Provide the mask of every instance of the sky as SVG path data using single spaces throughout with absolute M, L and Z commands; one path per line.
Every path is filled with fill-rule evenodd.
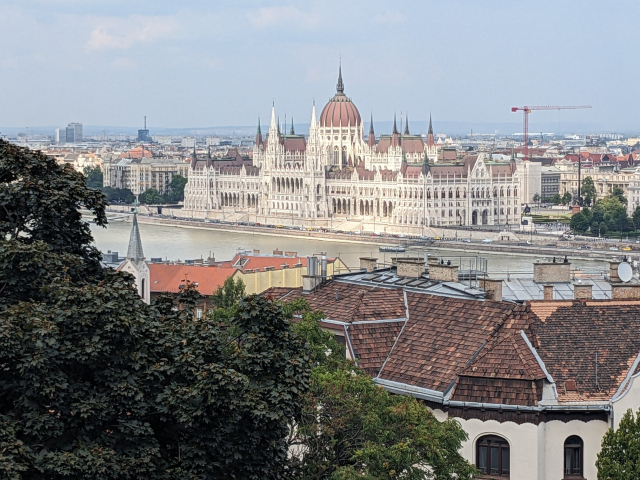
M 319 112 L 335 91 L 338 66 L 341 58 L 346 94 L 352 98 L 365 120 L 388 121 L 406 111 L 410 119 L 427 120 L 431 111 L 436 122 L 521 122 L 521 113 L 511 113 L 513 105 L 592 105 L 591 109 L 531 113 L 531 122 L 576 122 L 635 132 L 640 130 L 640 30 L 637 26 L 640 10 L 639 1 L 549 0 L 524 1 L 500 0 L 343 1 L 339 0 L 275 1 L 59 0 L 1 0 L 0 9 L 0 127 L 64 125 L 74 120 L 89 125 L 141 126 L 145 114 L 150 127 L 199 127 L 256 125 L 258 115 L 267 124 L 273 101 L 278 114 L 308 124 L 314 99 Z

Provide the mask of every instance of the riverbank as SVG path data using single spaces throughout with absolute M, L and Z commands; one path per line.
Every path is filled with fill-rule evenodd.
M 502 242 L 485 243 L 487 237 L 486 232 L 475 232 L 463 231 L 471 237 L 460 240 L 454 236 L 431 240 L 362 234 L 298 230 L 251 225 L 244 225 L 225 223 L 210 223 L 196 220 L 176 219 L 138 214 L 138 222 L 168 227 L 179 227 L 187 229 L 234 232 L 243 234 L 281 238 L 314 240 L 324 242 L 334 242 L 371 245 L 377 247 L 403 245 L 408 252 L 427 248 L 431 250 L 443 250 L 468 253 L 501 253 L 505 255 L 537 257 L 568 257 L 573 259 L 610 261 L 626 256 L 638 260 L 638 251 L 627 252 L 622 250 L 590 249 L 580 248 L 585 244 L 580 242 L 556 241 L 551 247 L 552 238 L 543 239 L 551 243 L 547 245 L 534 244 L 528 245 L 524 242 L 516 241 L 512 243 Z M 111 212 L 117 215 L 118 221 L 130 221 L 131 215 L 123 216 L 121 212 Z M 623 244 L 614 248 L 622 248 Z

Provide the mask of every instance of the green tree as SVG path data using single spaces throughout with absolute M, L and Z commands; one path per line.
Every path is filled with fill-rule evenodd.
M 632 218 L 633 223 L 635 226 L 635 227 L 637 231 L 640 225 L 640 205 L 638 206 L 637 206 L 633 213 Z
M 583 179 L 581 187 L 581 194 L 584 199 L 584 203 L 589 206 L 595 202 L 596 196 L 596 189 L 593 180 L 591 176 L 588 176 Z
M 579 212 L 572 215 L 570 223 L 570 227 L 573 231 L 578 233 L 582 233 L 586 232 L 589 228 L 590 224 L 587 216 L 583 212 Z
M 598 224 L 597 223 L 598 232 L 598 236 L 607 235 L 605 234 L 609 231 L 608 230 L 606 222 L 603 221 Z
M 596 465 L 598 472 L 598 480 L 635 480 L 640 478 L 640 409 L 635 416 L 630 408 L 623 416 L 616 430 L 609 429 L 603 438 L 600 451 L 597 456 Z
M 124 189 L 114 188 L 107 186 L 102 188 L 102 190 L 105 195 L 110 203 L 117 203 L 134 204 L 135 196 L 130 189 Z
M 199 296 L 193 284 L 186 284 L 176 300 L 166 294 L 149 307 L 139 298 L 129 275 L 102 268 L 88 228 L 80 215 L 80 206 L 90 209 L 98 225 L 106 224 L 104 195 L 86 186 L 84 176 L 46 156 L 0 141 L 0 365 L 0 467 L 7 478 L 51 479 L 72 478 L 118 479 L 249 478 L 282 478 L 287 462 L 289 425 L 302 417 L 301 396 L 308 387 L 311 363 L 301 340 L 279 306 L 257 295 L 240 301 L 234 315 L 222 322 L 206 319 L 194 322 L 194 309 Z
M 178 202 L 184 200 L 184 190 L 187 183 L 187 178 L 180 175 L 174 175 L 169 185 L 169 193 L 168 197 L 170 202 Z
M 99 166 L 93 167 L 87 166 L 84 170 L 84 174 L 86 178 L 86 183 L 89 188 L 98 189 L 103 189 L 103 175 L 102 171 Z
M 162 204 L 166 203 L 165 197 L 158 192 L 158 190 L 150 188 L 142 192 L 139 196 L 139 202 L 142 204 Z
M 625 193 L 623 189 L 616 185 L 612 188 L 611 195 L 611 196 L 617 198 L 622 204 L 626 205 L 627 203 L 627 199 Z
M 561 199 L 561 203 L 564 205 L 568 205 L 570 204 L 572 200 L 572 196 L 570 192 L 566 192 L 562 195 Z
M 541 198 L 539 194 L 537 193 L 533 195 L 533 202 L 539 204 L 539 203 L 541 200 Z
M 218 308 L 223 309 L 227 309 L 237 305 L 240 300 L 245 296 L 245 284 L 241 278 L 235 279 L 231 276 L 224 281 L 223 285 L 218 287 L 212 295 L 212 303 Z
M 455 420 L 438 422 L 426 406 L 413 397 L 393 395 L 376 385 L 371 378 L 345 359 L 344 353 L 331 334 L 321 328 L 319 322 L 323 317 L 322 312 L 310 310 L 305 300 L 297 300 L 284 305 L 285 314 L 299 318 L 294 327 L 295 331 L 306 340 L 315 366 L 311 379 L 311 387 L 304 397 L 302 417 L 291 431 L 289 442 L 292 450 L 301 453 L 293 457 L 290 469 L 291 477 L 304 480 L 317 478 L 348 479 L 362 478 L 367 479 L 472 479 L 477 471 L 458 453 L 467 435 Z
M 556 205 L 560 205 L 562 202 L 562 198 L 559 193 L 557 193 L 551 198 L 551 202 Z
M 628 217 L 625 205 L 621 203 L 618 197 L 612 196 L 608 196 L 597 201 L 592 211 L 592 224 L 599 222 L 605 222 L 609 231 L 628 231 L 631 226 L 631 222 Z

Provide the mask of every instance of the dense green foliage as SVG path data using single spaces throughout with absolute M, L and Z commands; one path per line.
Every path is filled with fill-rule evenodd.
M 600 451 L 597 457 L 596 466 L 598 470 L 598 480 L 637 480 L 640 476 L 640 409 L 635 416 L 630 408 L 622 417 L 617 430 L 609 429 L 603 438 Z
M 45 479 L 80 478 L 102 479 L 281 478 L 287 465 L 287 437 L 290 423 L 302 418 L 301 395 L 308 387 L 311 364 L 304 345 L 279 307 L 260 296 L 249 296 L 236 306 L 233 315 L 220 322 L 208 318 L 195 322 L 194 309 L 199 295 L 192 284 L 187 284 L 177 299 L 166 295 L 150 306 L 140 300 L 128 275 L 102 269 L 87 224 L 82 221 L 78 209 L 83 206 L 91 211 L 98 225 L 105 225 L 105 197 L 98 191 L 87 187 L 83 175 L 40 154 L 0 141 L 0 364 L 0 467 L 4 478 Z
M 591 210 L 586 207 L 572 216 L 570 224 L 572 230 L 578 233 L 583 233 L 590 231 L 592 235 L 603 235 L 608 231 L 612 231 L 627 232 L 633 229 L 633 220 L 628 217 L 626 207 L 617 196 L 612 195 L 607 197 L 599 199 Z
M 105 186 L 102 190 L 109 202 L 110 203 L 116 203 L 133 204 L 135 200 L 135 196 L 130 189 L 122 189 Z
M 214 293 L 213 291 L 212 298 L 213 304 L 218 308 L 224 309 L 232 307 L 238 304 L 238 303 L 245 295 L 245 285 L 241 278 L 235 279 L 231 276 L 224 281 L 223 285 L 218 287 Z
M 159 193 L 156 189 L 149 188 L 139 195 L 139 200 L 141 204 L 161 204 L 176 203 L 184 200 L 184 191 L 187 181 L 185 177 L 178 175 L 174 175 L 171 182 L 170 182 L 168 191 L 163 194 Z
M 562 198 L 559 193 L 557 193 L 551 198 L 550 202 L 556 205 L 560 205 L 562 202 Z
M 321 312 L 310 310 L 306 302 L 298 300 L 284 307 L 288 314 L 296 314 L 300 319 L 294 326 L 295 331 L 308 341 L 315 367 L 311 379 L 311 387 L 304 395 L 302 418 L 291 431 L 290 440 L 292 451 L 297 452 L 291 459 L 290 476 L 299 479 L 371 479 L 472 479 L 476 471 L 458 452 L 467 435 L 455 420 L 438 422 L 426 406 L 412 397 L 393 395 L 376 385 L 371 378 L 345 359 L 343 350 L 330 333 L 323 330 L 317 321 L 323 317 Z
M 583 199 L 583 203 L 588 206 L 590 206 L 595 202 L 596 198 L 596 189 L 592 177 L 588 176 L 583 179 L 581 186 L 581 190 L 580 193 Z
M 90 166 L 84 168 L 84 174 L 86 178 L 86 183 L 89 188 L 101 190 L 103 187 L 103 173 L 100 167 L 88 167 Z

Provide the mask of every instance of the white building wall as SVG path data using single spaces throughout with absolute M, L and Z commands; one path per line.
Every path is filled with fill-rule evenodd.
M 476 464 L 476 443 L 479 438 L 486 435 L 497 435 L 507 440 L 510 446 L 511 478 L 519 480 L 535 480 L 560 479 L 564 478 L 564 442 L 569 436 L 577 435 L 582 438 L 584 445 L 584 462 L 583 467 L 585 479 L 597 480 L 596 460 L 601 444 L 602 439 L 608 428 L 608 423 L 600 420 L 587 421 L 573 420 L 568 422 L 556 421 L 543 422 L 538 425 L 529 423 L 519 424 L 512 422 L 484 421 L 477 419 L 462 419 L 454 417 L 469 436 L 468 440 L 462 444 L 461 454 L 472 464 Z M 433 410 L 436 420 L 444 421 L 448 415 L 441 410 Z M 637 389 L 636 394 L 640 394 L 640 382 L 637 382 Z M 621 403 L 621 408 L 628 408 Z
M 612 402 L 613 408 L 613 424 L 615 428 L 617 428 L 622 417 L 629 408 L 635 413 L 637 413 L 640 406 L 640 373 L 632 377 L 630 385 L 620 394 L 616 401 Z

